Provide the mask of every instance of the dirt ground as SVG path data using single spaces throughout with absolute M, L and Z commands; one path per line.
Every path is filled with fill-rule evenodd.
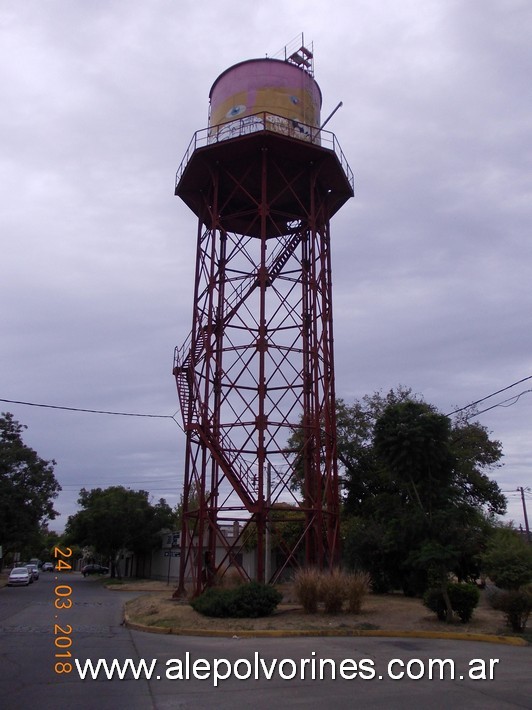
M 283 602 L 271 616 L 257 619 L 227 619 L 207 618 L 197 613 L 186 603 L 172 599 L 173 589 L 162 583 L 126 584 L 118 588 L 124 591 L 150 591 L 126 603 L 126 613 L 129 621 L 148 626 L 170 628 L 182 633 L 188 630 L 198 633 L 204 630 L 211 632 L 232 632 L 236 634 L 240 631 L 273 630 L 288 632 L 303 631 L 320 631 L 346 633 L 362 630 L 415 632 L 420 631 L 499 635 L 511 635 L 500 612 L 493 610 L 488 604 L 483 594 L 471 621 L 465 625 L 459 621 L 449 624 L 438 621 L 435 615 L 424 607 L 420 599 L 408 598 L 400 594 L 379 595 L 369 594 L 363 604 L 361 613 L 356 615 L 345 613 L 330 615 L 323 613 L 306 615 L 287 591 Z

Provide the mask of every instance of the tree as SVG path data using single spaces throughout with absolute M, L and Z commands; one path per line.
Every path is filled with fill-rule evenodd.
M 343 399 L 337 398 L 336 403 L 337 455 L 342 475 L 341 482 L 347 492 L 347 501 L 343 501 L 349 506 L 349 496 L 363 499 L 372 485 L 371 477 L 358 474 L 375 465 L 372 444 L 375 422 L 382 413 L 386 406 L 412 398 L 412 393 L 410 389 L 400 386 L 383 396 L 379 393 L 364 396 L 361 400 L 357 400 L 351 405 L 346 404 Z M 303 483 L 302 452 L 306 442 L 303 426 L 293 429 L 288 441 L 288 450 L 294 453 L 295 459 L 293 464 L 294 472 L 291 487 L 302 494 Z
M 172 525 L 173 512 L 163 498 L 155 505 L 150 505 L 148 492 L 131 490 L 121 486 L 115 486 L 104 489 L 98 488 L 90 490 L 81 489 L 78 502 L 82 509 L 74 515 L 69 517 L 66 527 L 67 540 L 75 542 L 81 546 L 88 545 L 93 546 L 96 552 L 106 558 L 111 560 L 112 568 L 111 574 L 120 576 L 120 569 L 118 563 L 121 551 L 128 550 L 140 555 L 148 552 L 156 546 L 159 540 L 158 533 L 163 529 Z
M 532 546 L 527 542 L 514 529 L 507 527 L 502 527 L 496 530 L 482 559 L 483 569 L 498 587 L 508 590 L 516 590 L 532 581 Z
M 407 401 L 419 401 L 410 389 L 400 386 L 395 390 L 390 390 L 385 396 L 378 392 L 371 395 L 365 395 L 361 400 L 357 400 L 350 406 L 341 399 L 337 400 L 337 449 L 338 459 L 341 466 L 342 481 L 345 493 L 344 512 L 349 515 L 358 514 L 361 505 L 374 496 L 389 490 L 388 481 L 383 479 L 383 465 L 379 460 L 373 445 L 374 431 L 376 422 L 388 406 Z
M 61 546 L 61 539 L 58 533 L 49 529 L 47 523 L 40 526 L 38 543 L 35 547 L 36 556 L 42 561 L 54 561 L 54 550 L 56 546 Z
M 12 414 L 3 412 L 0 416 L 0 542 L 8 552 L 19 551 L 25 554 L 32 554 L 34 546 L 40 544 L 42 525 L 58 516 L 52 504 L 61 488 L 54 475 L 55 460 L 43 460 L 34 450 L 23 443 L 22 434 L 26 427 L 15 420 Z
M 495 514 L 504 514 L 506 501 L 498 486 L 484 472 L 497 465 L 502 453 L 500 442 L 490 440 L 485 428 L 465 417 L 452 421 L 406 389 L 400 388 L 383 396 L 379 392 L 350 407 L 341 402 L 339 409 L 338 457 L 342 463 L 346 494 L 344 512 L 353 522 L 346 527 L 345 552 L 350 565 L 367 568 L 378 581 L 382 588 L 400 586 L 408 593 L 421 593 L 432 575 L 432 583 L 442 584 L 450 570 L 463 580 L 478 575 L 481 555 L 486 545 Z

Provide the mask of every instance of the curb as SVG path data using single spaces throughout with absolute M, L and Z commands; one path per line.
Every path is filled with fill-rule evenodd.
M 288 630 L 284 631 L 274 630 L 245 630 L 233 632 L 221 630 L 191 629 L 168 627 L 147 626 L 131 621 L 125 611 L 123 625 L 130 629 L 148 633 L 185 636 L 214 637 L 238 639 L 243 638 L 283 638 L 306 637 L 381 637 L 404 638 L 439 639 L 471 641 L 524 647 L 529 645 L 525 639 L 517 637 L 457 632 L 408 631 L 394 630 L 349 630 L 341 629 L 319 630 Z

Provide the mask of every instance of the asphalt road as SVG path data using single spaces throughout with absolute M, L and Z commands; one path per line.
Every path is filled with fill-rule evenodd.
M 69 573 L 45 573 L 29 588 L 0 588 L 0 707 L 4 710 L 31 708 L 39 710 L 103 710 L 121 708 L 145 710 L 173 708 L 215 709 L 335 708 L 448 708 L 489 709 L 532 708 L 532 648 L 448 640 L 364 638 L 224 639 L 150 634 L 129 630 L 122 625 L 122 604 L 136 594 L 104 590 L 96 580 Z M 95 680 L 85 665 L 88 659 L 96 666 L 98 659 L 119 660 L 121 669 L 126 659 L 132 659 L 135 671 L 143 658 L 152 676 L 133 677 L 131 666 L 123 678 L 107 679 L 103 669 Z M 440 680 L 440 663 L 446 659 L 445 678 Z M 319 666 L 323 662 L 324 681 L 319 679 Z M 75 661 L 87 673 L 83 681 Z M 72 663 L 70 668 L 56 663 Z M 454 663 L 454 680 L 450 675 Z

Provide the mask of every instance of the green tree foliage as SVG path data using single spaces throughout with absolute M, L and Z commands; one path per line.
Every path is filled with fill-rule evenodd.
M 495 532 L 482 559 L 482 565 L 485 572 L 498 587 L 508 590 L 516 590 L 532 581 L 532 546 L 525 541 L 515 530 L 507 527 L 502 527 Z
M 53 502 L 61 488 L 54 475 L 55 461 L 42 459 L 34 450 L 23 443 L 22 434 L 26 427 L 15 420 L 11 413 L 3 413 L 0 417 L 0 541 L 6 552 L 19 551 L 23 554 L 33 554 L 35 546 L 39 547 L 41 540 L 41 526 L 58 515 L 53 506 Z
M 35 548 L 37 557 L 42 561 L 54 561 L 54 548 L 57 546 L 61 547 L 61 538 L 57 532 L 49 530 L 48 525 L 45 524 L 41 526 L 39 533 L 39 543 Z
M 453 421 L 403 387 L 384 396 L 378 393 L 350 406 L 340 401 L 338 408 L 338 456 L 343 468 L 343 478 L 346 495 L 344 509 L 345 557 L 348 564 L 368 570 L 373 576 L 374 588 L 383 591 L 391 587 L 401 587 L 408 593 L 421 593 L 427 585 L 429 573 L 442 585 L 451 570 L 462 580 L 478 576 L 480 558 L 492 528 L 492 517 L 505 511 L 506 501 L 498 486 L 485 472 L 497 465 L 502 455 L 500 442 L 490 440 L 487 430 L 478 423 L 471 423 L 466 417 Z
M 68 541 L 76 543 L 81 546 L 92 545 L 96 552 L 113 563 L 118 559 L 120 551 L 128 550 L 138 554 L 147 553 L 157 545 L 160 539 L 158 533 L 164 528 L 171 526 L 173 515 L 170 507 L 163 498 L 155 505 L 150 505 L 148 492 L 131 490 L 121 486 L 115 486 L 105 489 L 98 488 L 90 490 L 81 489 L 78 500 L 81 510 L 69 518 L 65 530 Z

